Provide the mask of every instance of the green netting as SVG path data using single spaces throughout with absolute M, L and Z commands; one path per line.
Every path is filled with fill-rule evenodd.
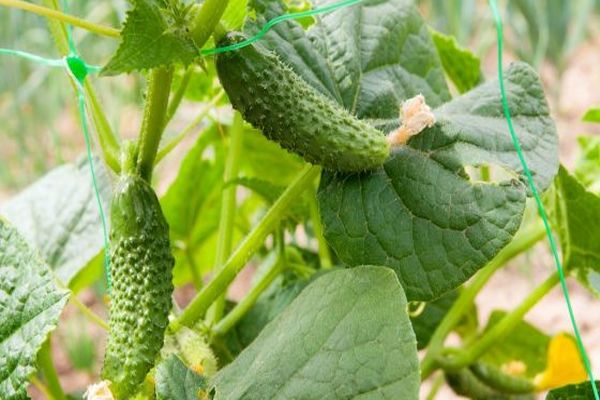
M 569 315 L 573 331 L 575 335 L 578 347 L 585 366 L 588 377 L 593 388 L 593 392 L 596 400 L 600 400 L 590 364 L 578 327 L 572 307 L 564 272 L 556 244 L 548 218 L 544 206 L 521 148 L 520 142 L 514 128 L 512 121 L 511 114 L 505 90 L 503 75 L 503 31 L 502 20 L 498 8 L 496 0 L 488 0 L 493 14 L 497 32 L 498 62 L 498 76 L 501 94 L 503 110 L 514 147 L 519 159 L 526 177 L 527 181 L 536 203 L 540 217 L 543 221 L 546 233 L 557 271 L 559 275 L 561 287 L 563 292 Z

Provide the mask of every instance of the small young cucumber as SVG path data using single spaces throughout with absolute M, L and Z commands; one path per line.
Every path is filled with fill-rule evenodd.
M 155 192 L 142 178 L 133 173 L 123 175 L 118 182 L 111 205 L 111 230 L 110 237 L 112 286 L 111 290 L 109 326 L 110 330 L 102 374 L 103 379 L 111 381 L 111 390 L 117 399 L 128 398 L 138 390 L 154 363 L 163 345 L 164 335 L 168 322 L 168 316 L 171 306 L 173 257 L 171 253 L 168 227 Z
M 533 394 L 513 394 L 507 393 L 491 388 L 479 379 L 470 368 L 464 368 L 455 372 L 445 372 L 446 381 L 456 394 L 467 397 L 474 400 L 533 400 Z
M 470 368 L 474 375 L 481 381 L 491 388 L 507 393 L 515 394 L 532 393 L 536 390 L 533 382 L 524 378 L 509 375 L 501 371 L 500 369 L 493 366 L 482 363 L 475 363 Z
M 321 165 L 327 169 L 339 171 L 355 172 L 377 168 L 386 161 L 390 153 L 390 146 L 384 134 L 366 123 L 361 121 L 314 89 L 280 60 L 276 54 L 260 46 L 250 45 L 244 48 L 219 54 L 216 60 L 218 76 L 234 108 L 239 111 L 248 122 L 262 131 L 266 137 L 278 143 L 284 148 L 300 155 L 308 162 Z M 220 46 L 231 45 L 244 39 L 242 34 L 233 32 L 226 35 Z

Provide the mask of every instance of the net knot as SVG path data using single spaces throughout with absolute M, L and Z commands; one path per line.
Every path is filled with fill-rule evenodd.
M 90 71 L 87 65 L 81 58 L 76 55 L 70 55 L 65 57 L 65 61 L 68 68 L 72 75 L 76 78 L 78 82 L 83 83 Z

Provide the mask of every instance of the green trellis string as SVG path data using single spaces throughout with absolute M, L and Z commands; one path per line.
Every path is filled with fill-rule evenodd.
M 503 33 L 502 20 L 498 8 L 496 0 L 489 0 L 495 22 L 497 34 L 498 68 L 498 76 L 503 110 L 514 147 L 517 153 L 529 186 L 536 203 L 540 217 L 543 221 L 547 237 L 559 277 L 562 290 L 567 307 L 570 320 L 580 354 L 584 363 L 587 374 L 594 394 L 595 400 L 600 400 L 590 363 L 580 334 L 571 303 L 568 288 L 566 282 L 565 275 L 552 231 L 544 206 L 521 148 L 520 142 L 514 129 L 505 89 L 503 75 Z
M 502 28 L 502 22 L 496 0 L 488 0 L 496 23 L 498 47 L 498 75 L 503 109 L 511 137 L 529 186 L 537 205 L 539 214 L 543 221 L 550 246 L 559 276 L 561 285 L 577 344 L 593 389 L 595 400 L 600 400 L 587 354 L 577 325 L 572 307 L 563 269 L 547 215 L 529 168 L 522 151 L 518 137 L 514 129 L 504 85 L 502 66 L 503 39 Z M 75 83 L 78 94 L 78 107 L 86 145 L 86 149 L 92 177 L 92 183 L 102 222 L 104 235 L 105 265 L 108 286 L 110 290 L 110 272 L 109 263 L 107 225 L 95 175 L 91 147 L 91 142 L 88 128 L 83 85 L 86 75 L 101 71 L 101 67 L 86 64 L 78 56 L 72 39 L 71 26 L 67 26 L 67 33 L 70 52 L 69 56 L 58 60 L 48 59 L 18 50 L 0 49 L 0 54 L 14 55 L 51 67 L 64 67 Z M 274 26 L 284 21 L 330 12 L 344 7 L 348 7 L 362 2 L 362 0 L 344 0 L 324 7 L 298 12 L 281 15 L 268 21 L 256 35 L 236 44 L 222 47 L 201 50 L 200 54 L 204 56 L 213 55 L 236 50 L 248 46 L 264 37 Z

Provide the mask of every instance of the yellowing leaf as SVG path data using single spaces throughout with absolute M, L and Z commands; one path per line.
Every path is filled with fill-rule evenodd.
M 585 369 L 579 354 L 578 349 L 574 340 L 571 336 L 563 333 L 552 338 L 549 345 L 547 355 L 547 365 L 545 371 L 536 376 L 535 383 L 537 390 L 543 390 L 559 387 L 584 381 L 587 377 Z

